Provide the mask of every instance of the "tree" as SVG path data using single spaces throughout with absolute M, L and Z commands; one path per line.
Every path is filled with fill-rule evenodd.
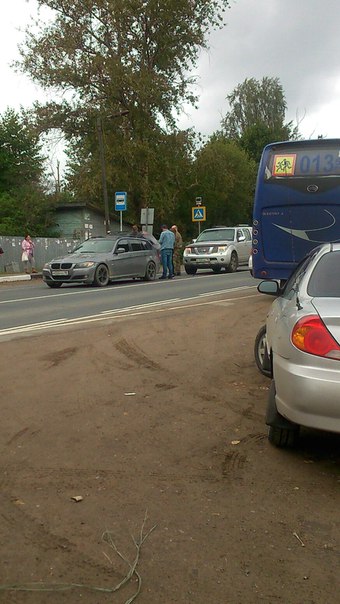
M 195 164 L 198 184 L 196 190 L 196 195 L 202 195 L 204 203 L 207 207 L 207 219 L 209 225 L 219 224 L 232 225 L 251 220 L 252 203 L 256 176 L 256 167 L 255 163 L 236 142 L 228 140 L 220 135 L 214 135 L 203 148 L 199 151 Z
M 229 0 L 38 0 L 38 6 L 51 8 L 55 19 L 46 24 L 40 22 L 37 28 L 28 29 L 20 67 L 43 87 L 66 93 L 63 102 L 34 106 L 42 128 L 61 127 L 68 140 L 72 142 L 72 169 L 75 173 L 75 145 L 81 146 L 86 167 L 98 165 L 98 144 L 94 137 L 96 121 L 100 115 L 108 124 L 107 117 L 114 116 L 114 135 L 109 125 L 106 138 L 118 159 L 114 166 L 133 188 L 130 192 L 138 208 L 149 203 L 152 189 L 155 157 L 160 164 L 159 149 L 166 135 L 173 132 L 175 124 L 175 112 L 179 110 L 183 102 L 196 102 L 191 89 L 192 79 L 187 75 L 197 59 L 199 50 L 206 45 L 206 36 L 210 27 L 220 27 Z M 93 194 L 99 197 L 100 176 Z M 124 119 L 118 116 L 128 112 Z
M 222 121 L 222 128 L 226 137 L 237 140 L 249 153 L 252 158 L 258 161 L 260 152 L 265 144 L 278 140 L 285 140 L 298 138 L 298 128 L 293 126 L 293 122 L 285 123 L 285 115 L 287 106 L 282 86 L 277 78 L 264 77 L 261 81 L 251 78 L 238 85 L 231 94 L 227 95 L 230 106 L 230 110 Z
M 28 229 L 33 235 L 45 234 L 52 221 L 50 210 L 50 200 L 46 195 L 43 187 L 44 163 L 44 158 L 41 153 L 41 148 L 38 135 L 27 121 L 25 114 L 19 114 L 8 108 L 0 118 L 0 234 L 5 235 L 19 235 Z

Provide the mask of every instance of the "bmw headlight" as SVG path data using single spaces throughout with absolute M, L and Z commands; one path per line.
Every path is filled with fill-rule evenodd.
M 96 263 L 93 261 L 85 261 L 83 262 L 82 262 L 75 264 L 75 268 L 90 268 L 94 266 L 95 266 Z
M 43 267 L 43 269 L 49 269 L 51 268 L 51 264 L 49 263 L 45 263 Z

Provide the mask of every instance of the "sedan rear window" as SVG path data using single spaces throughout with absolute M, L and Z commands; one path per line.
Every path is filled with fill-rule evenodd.
M 340 297 L 340 251 L 332 251 L 334 252 L 329 252 L 322 256 L 320 260 L 315 267 L 309 281 L 307 290 L 309 295 L 315 297 Z

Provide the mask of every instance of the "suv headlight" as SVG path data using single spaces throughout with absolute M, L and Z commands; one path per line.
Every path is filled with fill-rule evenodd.
M 218 246 L 217 251 L 219 253 L 223 253 L 227 251 L 228 247 L 229 246 Z
M 89 268 L 93 267 L 96 263 L 93 261 L 86 261 L 82 262 L 75 264 L 75 268 Z
M 192 253 L 192 248 L 190 247 L 186 247 L 184 250 L 183 255 L 186 256 Z

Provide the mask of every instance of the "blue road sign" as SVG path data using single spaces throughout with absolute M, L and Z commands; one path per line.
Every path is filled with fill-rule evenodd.
M 201 222 L 206 221 L 206 207 L 204 206 L 198 206 L 200 207 L 195 206 L 197 207 L 192 207 L 192 221 L 195 222 Z
M 116 192 L 115 195 L 115 211 L 125 211 L 127 208 L 127 193 L 125 192 Z

